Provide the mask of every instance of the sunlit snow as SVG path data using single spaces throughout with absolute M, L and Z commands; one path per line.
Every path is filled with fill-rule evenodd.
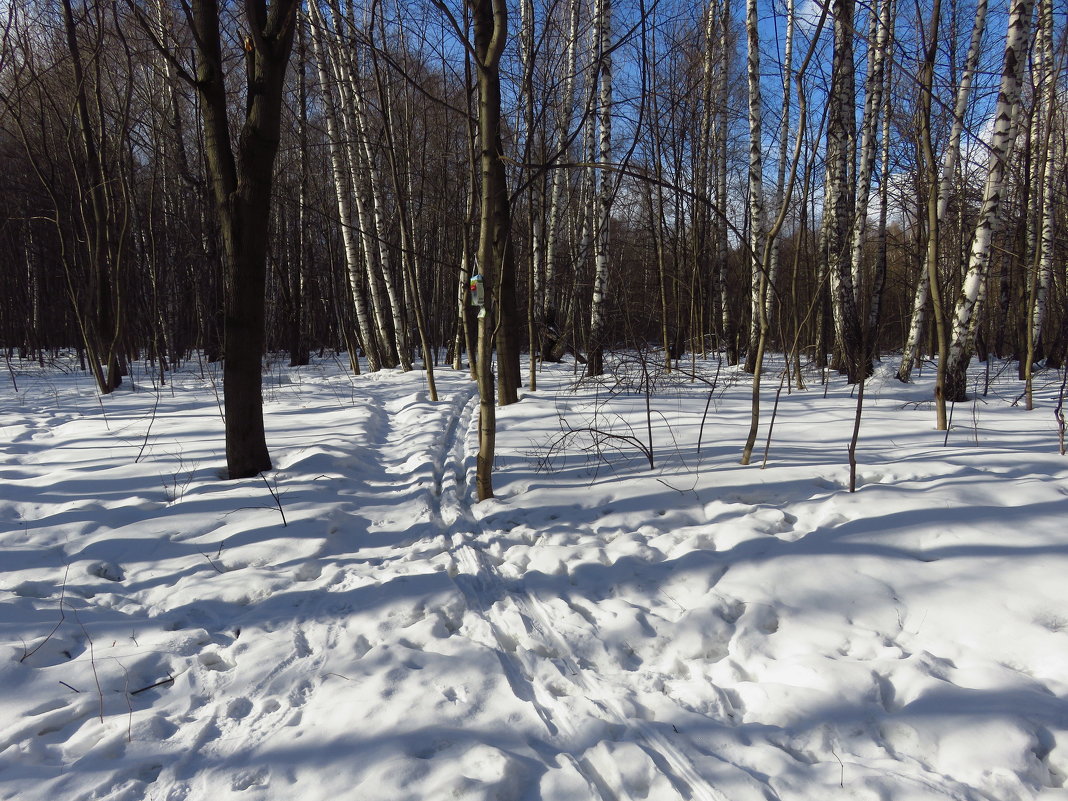
M 858 492 L 849 493 L 846 453 L 856 396 L 840 377 L 806 373 L 807 390 L 781 393 L 766 465 L 760 468 L 778 377 L 765 377 L 763 425 L 752 467 L 737 464 L 749 424 L 750 381 L 732 368 L 698 360 L 696 382 L 680 372 L 640 382 L 633 363 L 600 382 L 577 381 L 571 364 L 546 367 L 520 403 L 500 410 L 494 499 L 473 501 L 478 396 L 466 372 L 438 369 L 439 403 L 430 402 L 423 374 L 389 371 L 352 377 L 329 356 L 304 369 L 270 364 L 264 374 L 268 441 L 276 469 L 257 479 L 224 482 L 218 368 L 190 362 L 160 387 L 146 364 L 107 398 L 69 364 L 14 363 L 0 394 L 0 798 L 24 801 L 119 800 L 436 801 L 653 801 L 1015 800 L 1068 798 L 1068 460 L 1058 454 L 1055 415 L 1060 376 L 1039 374 L 1035 411 L 1024 411 L 1013 366 L 976 366 L 973 401 L 955 406 L 949 435 L 934 430 L 930 368 L 908 387 L 893 380 L 889 362 L 869 381 L 859 447 Z M 586 428 L 647 443 L 651 422 L 654 469 L 633 442 L 583 433 Z

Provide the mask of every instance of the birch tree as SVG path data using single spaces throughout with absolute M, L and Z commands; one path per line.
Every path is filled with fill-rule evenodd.
M 745 365 L 746 371 L 752 373 L 756 367 L 758 344 L 762 318 L 766 318 L 765 299 L 767 288 L 766 264 L 762 263 L 766 233 L 765 228 L 764 193 L 763 183 L 762 98 L 760 84 L 760 50 L 759 23 L 756 0 L 746 0 L 747 63 L 748 115 L 749 128 L 748 181 L 749 240 L 748 248 L 750 271 L 750 315 L 749 342 Z
M 611 169 L 612 147 L 612 112 L 613 100 L 611 39 L 612 35 L 612 0 L 596 0 L 595 17 L 595 45 L 599 75 L 597 161 L 599 172 L 597 177 L 596 210 L 593 216 L 594 273 L 591 306 L 587 374 L 594 377 L 603 374 L 604 339 L 606 323 L 610 223 L 614 185 Z
M 1053 32 L 1054 15 L 1051 0 L 1039 0 L 1034 65 L 1037 102 L 1036 116 L 1040 125 L 1040 142 L 1037 153 L 1032 154 L 1038 165 L 1038 179 L 1034 194 L 1038 202 L 1038 219 L 1037 242 L 1034 251 L 1035 268 L 1031 286 L 1024 372 L 1026 409 L 1033 409 L 1033 370 L 1037 352 L 1042 342 L 1042 330 L 1046 319 L 1052 274 L 1055 243 L 1055 164 L 1051 142 L 1057 93 L 1057 75 L 1054 61 Z
M 851 381 L 859 380 L 860 371 L 864 369 L 862 354 L 862 339 L 856 294 L 852 271 L 850 234 L 855 215 L 855 187 L 851 185 L 853 143 L 855 135 L 855 83 L 853 38 L 854 34 L 855 0 L 833 0 L 831 7 L 834 33 L 831 84 L 828 100 L 828 120 L 826 140 L 826 164 L 822 256 L 825 260 L 830 289 L 832 311 L 837 343 Z
M 361 230 L 366 241 L 370 236 L 370 228 L 363 214 L 355 217 L 349 201 L 354 198 L 359 202 L 360 195 L 353 190 L 351 161 L 343 144 L 345 138 L 338 112 L 337 83 L 327 73 L 329 61 L 327 49 L 328 35 L 325 22 L 317 3 L 311 2 L 309 6 L 312 23 L 311 35 L 323 97 L 323 110 L 326 120 L 334 191 L 340 223 L 347 275 L 361 341 L 370 371 L 378 371 L 381 366 L 377 336 L 372 326 L 371 318 L 363 285 L 364 253 L 372 253 L 370 242 L 365 242 L 362 254 L 356 232 Z
M 863 257 L 868 221 L 872 182 L 876 161 L 877 135 L 883 115 L 883 99 L 885 63 L 890 52 L 893 29 L 892 0 L 883 0 L 878 4 L 873 6 L 870 12 L 868 67 L 865 82 L 865 99 L 861 127 L 859 154 L 859 163 L 856 170 L 856 192 L 855 209 L 850 240 L 850 257 L 853 290 L 859 307 L 864 288 Z M 864 353 L 864 370 L 868 369 L 869 353 Z
M 960 145 L 986 25 L 988 6 L 988 0 L 977 0 L 971 37 L 960 82 L 957 89 L 949 138 L 943 154 L 937 190 L 934 214 L 928 218 L 928 238 L 934 236 L 937 243 L 937 228 L 947 212 L 957 174 L 960 158 Z M 941 298 L 937 281 L 938 247 L 926 249 L 924 266 L 918 277 L 912 305 L 909 332 L 897 373 L 898 379 L 904 382 L 910 381 L 912 369 L 919 357 L 919 347 L 926 320 L 926 311 L 929 305 L 933 305 L 935 315 L 940 316 L 935 325 L 941 325 Z M 933 64 L 929 67 L 925 66 L 923 85 L 928 87 L 928 94 L 933 76 Z M 932 21 L 937 21 L 941 14 L 932 14 Z M 928 97 L 920 100 L 930 105 Z M 937 29 L 932 25 L 932 38 Z M 940 342 L 944 335 L 936 334 Z
M 549 166 L 567 155 L 575 98 L 575 85 L 579 36 L 581 0 L 567 0 L 568 26 L 565 36 L 564 73 L 560 104 L 557 108 L 553 149 Z M 536 293 L 540 306 L 538 311 L 541 318 L 546 319 L 555 305 L 554 291 L 557 250 L 560 234 L 560 217 L 564 202 L 564 191 L 567 175 L 567 170 L 560 168 L 552 170 L 545 231 L 544 276 L 540 293 Z
M 1017 135 L 1017 119 L 1020 102 L 1020 88 L 1030 37 L 1034 0 L 1013 0 L 1010 7 L 999 91 L 994 114 L 993 127 L 988 144 L 988 159 L 982 201 L 969 253 L 968 268 L 954 310 L 947 358 L 945 394 L 947 401 L 962 401 L 967 399 L 966 373 L 972 352 L 974 328 L 991 261 L 994 236 L 1002 226 L 1004 192 L 1009 163 Z

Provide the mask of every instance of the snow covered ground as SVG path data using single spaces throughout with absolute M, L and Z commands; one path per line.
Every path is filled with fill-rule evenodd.
M 767 464 L 761 469 L 766 424 L 752 467 L 737 464 L 748 426 L 750 384 L 732 370 L 698 363 L 701 380 L 657 376 L 648 406 L 637 375 L 576 386 L 570 364 L 545 369 L 536 392 L 500 412 L 495 500 L 475 505 L 472 496 L 477 399 L 467 375 L 438 370 L 441 402 L 431 403 L 419 372 L 349 376 L 330 358 L 303 369 L 272 365 L 265 374 L 268 439 L 277 469 L 262 479 L 219 481 L 223 460 L 217 377 L 192 364 L 159 388 L 144 368 L 114 396 L 100 398 L 80 374 L 18 363 L 0 398 L 0 796 L 25 801 L 180 799 L 567 801 L 976 800 L 1068 799 L 1068 460 L 1057 453 L 1056 376 L 1044 375 L 1032 413 L 1013 403 L 1021 388 L 1007 371 L 994 374 L 988 395 L 956 408 L 949 438 L 934 430 L 928 369 L 915 386 L 900 386 L 883 367 L 870 383 L 858 454 L 860 487 L 850 495 L 845 453 L 855 404 L 841 379 L 782 396 Z M 654 470 L 633 442 L 562 433 L 587 426 L 645 441 L 652 423 Z M 765 425 L 776 383 L 772 375 L 765 392 Z

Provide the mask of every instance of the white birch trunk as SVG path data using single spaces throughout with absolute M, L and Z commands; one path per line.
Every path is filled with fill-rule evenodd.
M 1031 328 L 1029 353 L 1038 348 L 1041 342 L 1041 334 L 1047 313 L 1049 292 L 1053 268 L 1053 255 L 1055 243 L 1055 163 L 1050 137 L 1057 92 L 1053 47 L 1053 28 L 1054 18 L 1051 0 L 1039 0 L 1039 23 L 1036 52 L 1036 69 L 1039 73 L 1040 117 L 1043 144 L 1035 160 L 1041 162 L 1041 203 L 1036 274 L 1030 324 Z
M 564 63 L 565 72 L 561 104 L 557 117 L 554 159 L 565 157 L 568 134 L 572 119 L 572 107 L 574 102 L 581 0 L 569 0 L 569 18 Z M 544 286 L 539 297 L 541 317 L 546 318 L 554 305 L 554 286 L 556 253 L 559 236 L 559 218 L 562 205 L 561 199 L 567 175 L 566 169 L 553 169 L 548 207 L 548 217 L 545 234 Z
M 339 116 L 345 144 L 351 198 L 355 206 L 363 257 L 362 263 L 365 272 L 371 309 L 376 331 L 376 340 L 379 344 L 380 359 L 391 367 L 396 365 L 394 349 L 390 339 L 387 322 L 388 302 L 383 293 L 377 259 L 377 250 L 372 216 L 368 208 L 368 191 L 365 184 L 359 180 L 363 161 L 357 146 L 358 133 L 354 129 L 355 124 L 351 114 L 351 106 L 348 102 L 348 93 L 342 89 L 343 110 Z
M 855 0 L 834 0 L 831 11 L 834 22 L 834 48 L 826 143 L 826 167 L 823 235 L 834 325 L 838 344 L 851 380 L 860 380 L 860 373 L 867 366 L 862 364 L 860 327 L 850 259 L 851 249 L 850 231 L 854 218 L 855 185 L 851 183 L 852 171 L 853 142 L 855 135 L 854 103 L 855 99 L 855 77 L 853 59 L 853 48 Z
M 937 219 L 941 220 L 947 212 L 959 163 L 961 138 L 964 126 L 964 118 L 970 98 L 982 41 L 986 27 L 988 0 L 978 0 L 969 48 L 967 52 L 965 66 L 956 95 L 953 120 L 947 147 L 943 157 L 937 203 Z M 926 321 L 926 309 L 930 295 L 930 265 L 925 263 L 918 280 L 914 298 L 909 332 L 897 375 L 900 381 L 910 381 L 912 367 L 917 360 L 919 345 Z
M 765 217 L 763 191 L 762 126 L 762 99 L 760 87 L 760 44 L 756 0 L 747 0 L 746 8 L 748 110 L 749 132 L 748 175 L 749 215 L 750 312 L 749 341 L 745 366 L 747 372 L 752 372 L 755 366 L 763 312 L 765 277 L 764 273 L 766 266 L 763 262 L 765 238 Z
M 730 0 L 712 0 L 718 7 L 719 52 L 720 58 L 716 87 L 715 152 L 714 168 L 715 200 L 721 214 L 726 210 L 728 201 L 728 150 L 729 66 L 728 55 L 732 50 L 732 20 L 730 10 Z M 721 306 L 722 326 L 727 342 L 728 364 L 736 364 L 738 360 L 738 334 L 735 324 L 735 314 L 730 300 L 727 273 L 729 254 L 728 232 L 723 220 L 717 219 L 716 224 L 715 248 L 717 264 L 717 280 Z
M 793 47 L 795 20 L 794 0 L 786 0 L 786 27 L 782 68 L 782 116 L 779 128 L 779 149 L 776 182 L 776 207 L 775 218 L 779 215 L 785 201 L 786 176 L 789 157 L 790 117 L 792 103 Z M 769 244 L 767 270 L 769 288 L 774 288 L 779 270 L 780 239 L 776 235 Z M 774 314 L 777 307 L 774 291 L 765 294 L 765 305 L 764 312 L 770 326 L 774 325 Z
M 869 35 L 868 70 L 865 85 L 865 102 L 861 126 L 860 163 L 857 172 L 856 203 L 851 238 L 851 267 L 854 290 L 859 300 L 863 283 L 863 247 L 867 226 L 872 177 L 874 172 L 877 137 L 882 110 L 883 78 L 885 59 L 890 47 L 892 29 L 891 0 L 881 0 L 881 8 L 872 7 Z
M 341 144 L 342 136 L 331 87 L 335 86 L 327 74 L 325 49 L 322 40 L 328 36 L 316 3 L 311 3 L 311 36 L 326 113 L 327 132 L 336 200 L 341 221 L 341 232 L 346 261 L 347 274 L 353 298 L 358 327 L 368 363 L 368 370 L 375 371 L 380 369 L 377 341 L 372 328 L 361 276 L 361 257 L 352 224 L 353 217 L 349 199 L 352 195 L 351 169 Z
M 886 283 L 887 261 L 887 222 L 888 218 L 890 170 L 890 142 L 893 113 L 891 94 L 893 82 L 893 60 L 884 67 L 883 82 L 884 82 L 881 113 L 882 121 L 882 132 L 880 162 L 880 184 L 879 188 L 880 202 L 877 244 L 876 271 L 872 286 L 871 297 L 867 325 L 869 350 L 874 353 L 878 337 L 882 303 Z M 885 0 L 889 4 L 894 4 L 890 17 L 896 21 L 896 0 Z
M 994 234 L 999 230 L 1003 217 L 1002 199 L 1007 171 L 1017 133 L 1015 121 L 1020 103 L 1020 87 L 1023 69 L 1026 62 L 1034 0 L 1013 0 L 1009 16 L 1000 88 L 996 105 L 993 130 L 988 144 L 989 156 L 982 203 L 969 254 L 968 269 L 954 310 L 949 348 L 946 383 L 946 400 L 957 401 L 966 399 L 966 370 L 971 357 L 972 333 L 990 265 Z
M 597 48 L 600 77 L 598 104 L 598 119 L 599 125 L 597 162 L 600 167 L 596 200 L 597 211 L 594 215 L 594 262 L 595 268 L 592 292 L 590 323 L 590 356 L 588 368 L 589 375 L 600 375 L 603 371 L 603 339 L 606 320 L 609 228 L 614 182 L 611 170 L 612 146 L 612 109 L 613 101 L 611 41 L 612 31 L 612 13 L 611 0 L 597 0 L 596 16 L 597 30 Z
M 378 247 L 380 274 L 386 293 L 392 320 L 395 346 L 402 369 L 406 371 L 411 370 L 411 361 L 407 325 L 403 312 L 404 304 L 402 295 L 395 282 L 388 242 L 382 191 L 383 181 L 371 145 L 370 127 L 366 103 L 351 58 L 341 65 L 347 73 L 346 86 L 351 104 L 357 137 L 369 194 L 368 199 L 374 220 L 374 229 Z
M 397 362 L 387 323 L 387 300 L 383 295 L 379 270 L 376 259 L 377 248 L 371 215 L 367 207 L 370 194 L 365 185 L 360 182 L 358 173 L 364 162 L 358 143 L 360 136 L 357 122 L 353 113 L 352 86 L 354 74 L 348 61 L 349 53 L 343 49 L 336 33 L 329 39 L 330 57 L 328 61 L 338 95 L 336 107 L 339 141 L 344 142 L 344 152 L 347 163 L 348 192 L 355 206 L 363 255 L 362 263 L 366 276 L 370 309 L 376 332 L 375 342 L 380 366 L 395 366 Z M 346 22 L 335 7 L 331 12 L 335 29 Z M 325 31 L 326 23 L 320 11 L 316 11 Z
M 517 108 L 517 130 L 522 130 L 525 138 L 527 151 L 532 157 L 535 152 L 534 91 L 532 74 L 534 69 L 535 13 L 533 0 L 520 0 L 520 22 L 519 51 L 522 81 L 520 89 L 523 97 L 521 108 Z M 544 294 L 545 248 L 546 227 L 544 181 L 533 181 L 530 187 L 531 282 L 532 296 L 528 300 L 528 310 L 540 311 L 541 305 L 538 299 Z M 531 362 L 531 380 L 534 381 L 534 362 Z M 531 348 L 533 358 L 535 347 L 532 343 Z

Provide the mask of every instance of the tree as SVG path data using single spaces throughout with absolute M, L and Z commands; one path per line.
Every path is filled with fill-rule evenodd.
M 990 136 L 988 162 L 981 206 L 969 254 L 968 269 L 954 311 L 946 369 L 945 394 L 947 401 L 966 401 L 966 372 L 971 357 L 974 329 L 993 250 L 993 238 L 1003 221 L 1003 199 L 1010 158 L 1017 137 L 1021 82 L 1029 41 L 1034 0 L 1014 0 L 1010 8 L 999 92 L 995 109 L 993 130 Z
M 611 0 L 597 0 L 595 12 L 595 43 L 600 84 L 598 99 L 598 144 L 597 148 L 598 182 L 593 218 L 595 267 L 591 305 L 587 375 L 594 376 L 603 374 L 603 357 L 607 307 L 608 271 L 608 246 L 614 186 L 613 176 L 609 168 L 612 155 L 612 130 L 613 94 L 611 42 L 612 32 L 612 11 Z
M 828 100 L 828 121 L 826 141 L 826 170 L 823 225 L 825 248 L 820 257 L 825 258 L 831 294 L 831 304 L 837 341 L 850 381 L 856 381 L 864 368 L 859 313 L 851 259 L 851 230 L 855 215 L 855 186 L 851 184 L 853 146 L 856 125 L 855 96 L 854 36 L 855 0 L 834 0 L 831 4 L 834 32 L 833 60 L 830 93 Z
M 480 399 L 479 438 L 476 473 L 477 496 L 480 501 L 493 497 L 492 470 L 495 448 L 495 394 L 492 360 L 495 325 L 502 404 L 515 401 L 519 378 L 518 350 L 514 350 L 515 303 L 514 292 L 515 271 L 511 232 L 511 211 L 504 164 L 502 160 L 500 62 L 506 44 L 508 20 L 506 0 L 467 0 L 473 23 L 472 51 L 478 89 L 478 166 L 481 176 L 481 213 L 477 263 L 485 286 L 485 305 L 478 317 L 477 377 Z M 462 37 L 464 32 L 455 25 Z M 444 13 L 450 13 L 439 4 Z
M 224 393 L 227 472 L 230 479 L 250 477 L 272 467 L 264 433 L 262 389 L 267 246 L 274 164 L 279 144 L 284 79 L 294 38 L 298 0 L 245 0 L 245 15 L 249 33 L 245 41 L 246 83 L 245 111 L 235 146 L 231 138 L 229 97 L 227 93 L 218 0 L 193 0 L 191 19 L 196 46 L 197 66 L 194 84 L 201 98 L 205 154 L 224 253 Z
M 903 382 L 909 381 L 913 365 L 919 357 L 919 348 L 929 300 L 933 306 L 939 344 L 944 341 L 940 288 L 937 281 L 937 228 L 948 209 L 960 157 L 960 143 L 987 20 L 988 0 L 977 0 L 972 34 L 953 110 L 953 118 L 948 144 L 942 158 L 941 175 L 938 185 L 933 217 L 929 216 L 927 234 L 929 238 L 924 267 L 917 280 L 908 339 L 902 354 L 897 376 Z M 932 26 L 928 44 L 928 53 L 921 72 L 921 146 L 926 154 L 930 137 L 930 122 L 931 86 L 934 70 L 933 58 L 937 50 L 937 26 L 941 13 L 932 13 Z

